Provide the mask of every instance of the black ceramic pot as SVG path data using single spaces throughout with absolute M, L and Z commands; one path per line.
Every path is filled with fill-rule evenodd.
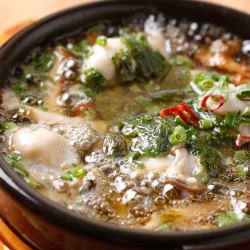
M 94 250 L 111 249 L 203 249 L 223 247 L 250 240 L 250 222 L 243 223 L 224 228 L 194 232 L 177 232 L 163 233 L 141 230 L 134 230 L 120 227 L 107 223 L 88 218 L 84 218 L 65 209 L 52 201 L 47 199 L 27 185 L 0 156 L 0 215 L 20 236 L 34 248 L 50 250 L 48 249 L 90 249 Z M 231 31 L 244 38 L 249 37 L 250 16 L 246 14 L 224 7 L 194 1 L 180 0 L 156 0 L 148 1 L 130 0 L 126 1 L 122 0 L 96 3 L 80 6 L 63 11 L 35 23 L 17 34 L 0 49 L 0 83 L 4 83 L 14 66 L 21 62 L 34 47 L 47 43 L 56 38 L 64 36 L 80 29 L 104 20 L 119 20 L 130 15 L 138 13 L 150 13 L 154 10 L 158 10 L 167 15 L 177 17 L 185 17 L 192 20 L 210 22 L 224 26 Z

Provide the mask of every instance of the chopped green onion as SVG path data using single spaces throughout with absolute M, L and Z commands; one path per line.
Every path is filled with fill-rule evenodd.
M 29 177 L 25 177 L 27 178 L 24 178 L 28 185 L 34 188 L 37 188 L 39 185 L 39 183 L 38 183 L 33 179 Z
M 197 129 L 193 127 L 188 128 L 186 131 L 188 139 L 189 138 L 197 133 Z
M 55 59 L 55 57 L 51 52 L 47 51 L 44 52 L 40 51 L 34 51 L 32 54 L 32 58 L 35 69 L 45 72 L 48 72 L 52 67 L 54 63 Z
M 202 71 L 196 75 L 194 79 L 194 83 L 202 90 L 208 90 L 212 88 L 216 85 L 218 84 L 219 85 L 221 89 L 228 88 L 229 78 L 227 75 L 222 75 L 214 72 L 210 72 Z
M 236 88 L 236 93 L 237 91 L 236 95 L 238 99 L 239 98 L 241 100 L 245 101 L 250 100 L 250 84 L 243 84 L 245 85 L 241 85 L 237 87 Z
M 218 215 L 217 220 L 218 226 L 221 227 L 230 225 L 241 221 L 242 219 L 239 218 L 235 212 L 231 211 L 224 213 Z M 245 218 L 246 217 L 243 217 L 243 221 Z
M 69 174 L 70 172 L 74 177 L 81 178 L 85 176 L 86 175 L 86 171 L 82 165 L 78 165 L 77 163 L 73 169 L 69 170 Z
M 1 127 L 5 130 L 13 129 L 14 128 L 19 127 L 13 122 L 3 122 L 1 125 Z
M 132 162 L 136 160 L 140 157 L 140 153 L 138 152 L 130 152 L 128 155 L 128 162 L 132 163 Z
M 129 89 L 132 93 L 137 93 L 141 92 L 141 89 L 135 84 L 134 84 L 130 86 Z
M 243 150 L 239 150 L 241 151 L 236 151 L 234 155 L 234 160 L 237 161 L 243 161 L 248 159 L 248 157 L 245 151 Z
M 209 120 L 201 119 L 199 123 L 200 123 L 200 128 L 206 130 L 213 128 L 214 126 L 213 122 Z
M 242 113 L 241 115 L 244 117 L 248 117 L 249 119 L 250 115 L 250 107 L 246 107 Z
M 85 76 L 85 80 L 84 84 L 86 87 L 91 89 L 95 93 L 102 89 L 102 88 L 106 86 L 106 81 L 105 79 L 99 71 L 92 67 L 93 68 L 90 68 L 84 72 Z
M 107 134 L 104 139 L 103 142 L 103 150 L 107 156 L 120 157 L 126 155 L 127 151 L 127 144 L 125 139 L 124 138 L 124 137 L 119 134 Z
M 234 120 L 235 116 L 234 113 L 228 112 L 227 113 L 224 120 L 224 124 L 229 127 L 232 127 L 234 124 Z
M 14 169 L 14 171 L 20 175 L 20 176 L 24 178 L 27 177 L 28 173 L 27 175 L 27 171 L 22 167 L 24 166 L 19 165 L 21 163 L 18 163 L 18 165 L 17 164 L 13 165 L 15 164 L 11 164 Z
M 185 129 L 183 127 L 179 126 L 177 126 L 174 130 L 173 134 L 169 136 L 169 142 L 173 145 L 175 145 L 186 142 L 187 138 L 187 134 Z
M 89 51 L 88 49 L 88 45 L 86 40 L 83 40 L 78 43 L 69 43 L 66 45 L 68 49 L 74 53 L 79 57 L 82 57 L 87 55 Z
M 96 40 L 96 43 L 99 45 L 104 47 L 107 46 L 107 37 L 103 36 L 99 36 Z
M 134 81 L 135 79 L 136 74 L 135 69 L 135 65 L 132 57 L 130 53 L 126 50 L 121 50 L 113 55 L 112 57 L 112 61 L 115 67 L 116 67 L 117 77 L 120 81 L 121 83 L 125 83 Z
M 136 79 L 140 81 L 144 82 L 151 79 L 159 80 L 160 82 L 168 72 L 170 68 L 169 64 L 161 54 L 160 52 L 152 50 L 148 43 L 146 33 L 129 33 L 131 34 L 126 33 L 124 36 L 124 41 L 128 50 L 128 52 L 131 56 L 136 65 L 135 70 Z
M 148 114 L 146 114 L 142 116 L 142 121 L 144 122 L 148 122 L 153 120 L 153 116 Z
M 23 177 L 23 178 L 28 177 L 29 177 L 29 173 L 28 172 L 21 162 L 20 163 L 21 158 L 20 155 L 19 155 L 15 153 L 11 153 L 7 156 L 7 160 L 9 163 L 19 175 Z
M 244 178 L 245 178 L 248 172 L 248 167 L 247 167 L 243 164 L 238 164 L 240 165 L 236 165 L 236 171 L 239 177 Z
M 171 225 L 169 223 L 166 223 L 162 224 L 155 228 L 155 231 L 164 232 L 169 232 L 173 229 L 171 229 Z
M 250 123 L 250 117 L 244 117 L 242 116 L 240 120 L 240 123 Z
M 135 165 L 136 169 L 144 169 L 145 167 L 145 166 L 142 162 L 138 161 L 135 161 Z
M 207 90 L 213 88 L 215 84 L 214 80 L 210 79 L 206 79 L 198 83 L 199 88 L 203 90 Z
M 85 97 L 91 98 L 95 97 L 95 92 L 90 88 L 86 88 L 85 90 L 84 88 L 84 94 L 87 96 Z
M 80 164 L 76 164 L 73 168 L 68 171 L 60 176 L 60 179 L 64 180 L 68 180 L 71 181 L 75 178 L 83 178 L 86 174 L 87 173 L 85 169 L 84 170 L 84 166 Z
M 188 127 L 187 123 L 182 119 L 181 119 L 179 115 L 176 115 L 175 119 L 174 117 L 174 122 L 178 125 L 180 125 L 185 128 Z
M 73 181 L 73 176 L 71 174 L 67 173 L 63 174 L 60 176 L 60 179 L 64 180 Z
M 174 58 L 173 59 L 173 63 L 177 64 L 176 65 L 185 67 L 190 68 L 194 68 L 195 65 L 193 61 L 186 56 L 182 55 L 178 55 Z

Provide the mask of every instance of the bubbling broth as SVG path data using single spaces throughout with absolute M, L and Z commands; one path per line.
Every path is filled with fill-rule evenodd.
M 21 65 L 17 67 L 1 91 L 1 152 L 13 168 L 27 183 L 47 197 L 84 217 L 90 217 L 127 227 L 159 231 L 177 231 L 211 229 L 249 220 L 250 204 L 249 196 L 250 156 L 249 146 L 250 138 L 250 41 L 242 39 L 222 28 L 212 24 L 192 22 L 184 20 L 167 19 L 161 14 L 145 16 L 139 16 L 119 24 L 105 23 L 98 25 L 76 35 L 34 50 Z

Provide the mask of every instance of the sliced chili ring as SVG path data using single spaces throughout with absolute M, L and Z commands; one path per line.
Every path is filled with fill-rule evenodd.
M 224 103 L 224 97 L 221 95 L 208 95 L 204 97 L 201 103 L 201 107 L 205 110 L 214 111 L 218 110 Z M 214 108 L 208 107 L 207 105 L 207 101 L 211 98 L 215 98 L 219 100 L 218 105 Z
M 236 146 L 237 149 L 241 147 L 244 143 L 250 142 L 250 136 L 238 135 L 238 136 L 235 142 Z
M 178 106 L 168 108 L 160 111 L 160 115 L 162 118 L 169 115 L 179 115 L 181 119 L 189 125 L 195 125 L 198 123 L 199 119 L 199 118 L 194 112 L 194 111 L 189 108 L 186 104 L 182 103 L 181 103 L 177 105 Z
M 189 108 L 186 104 L 182 103 L 181 103 L 177 106 L 180 107 L 180 110 L 184 111 L 190 115 L 194 122 L 198 122 L 200 120 L 199 118 L 192 109 Z
M 191 118 L 187 116 L 184 112 L 180 111 L 177 112 L 177 113 L 182 120 L 189 125 L 196 125 L 198 122 L 195 120 L 189 119 Z
M 162 117 L 162 118 L 169 115 L 173 115 L 177 114 L 178 110 L 179 110 L 178 106 L 174 106 L 176 107 L 172 107 L 164 109 L 160 111 L 160 117 Z

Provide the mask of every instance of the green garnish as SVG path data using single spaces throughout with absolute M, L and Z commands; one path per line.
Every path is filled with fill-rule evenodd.
M 243 216 L 243 218 L 239 218 L 235 212 L 231 211 L 224 213 L 218 215 L 217 219 L 217 223 L 219 227 L 227 226 L 233 224 L 234 224 L 241 221 L 246 219 L 246 216 Z
M 51 69 L 54 63 L 55 59 L 53 54 L 51 53 L 53 52 L 45 51 L 34 51 L 32 54 L 32 63 L 35 69 L 40 71 L 47 72 Z
M 100 72 L 93 68 L 90 68 L 84 72 L 85 76 L 85 81 L 84 83 L 85 87 L 86 87 L 97 93 L 99 91 L 105 87 L 106 86 L 106 82 L 104 78 Z
M 250 118 L 250 107 L 246 107 L 242 113 L 240 114 L 244 117 Z
M 68 49 L 78 56 L 79 58 L 83 58 L 82 57 L 87 55 L 89 51 L 88 49 L 88 45 L 86 41 L 87 40 L 83 40 L 77 43 L 73 42 L 74 43 L 68 43 L 67 45 L 67 49 Z
M 129 152 L 127 156 L 128 162 L 133 163 L 131 162 L 135 162 L 140 156 L 140 153 L 138 152 Z
M 187 147 L 190 153 L 194 155 L 199 157 L 201 165 L 205 167 L 209 176 L 212 177 L 217 177 L 224 171 L 224 167 L 221 156 L 220 155 L 217 150 L 213 147 L 206 144 L 208 143 L 204 142 L 196 137 L 195 139 L 191 138 L 187 141 Z
M 95 93 L 92 89 L 88 88 L 86 88 L 85 87 L 84 92 L 86 96 L 86 97 L 91 98 L 95 97 Z
M 237 87 L 236 88 L 236 94 L 237 98 L 239 98 L 241 100 L 246 101 L 250 100 L 250 84 L 244 84 L 242 85 L 241 85 Z
M 136 77 L 135 66 L 132 59 L 133 59 L 130 53 L 126 50 L 123 50 L 117 53 L 112 57 L 112 61 L 116 68 L 117 74 L 119 79 L 121 83 L 124 83 L 133 81 Z
M 60 179 L 64 180 L 73 181 L 74 178 L 82 178 L 86 175 L 87 171 L 85 170 L 83 165 L 79 164 L 75 164 L 73 168 L 68 171 L 60 176 Z
M 190 59 L 186 56 L 182 55 L 177 55 L 177 56 L 171 59 L 170 62 L 171 64 L 175 64 L 175 65 L 189 68 L 193 68 L 195 67 L 195 63 Z
M 21 156 L 15 153 L 11 153 L 7 155 L 7 160 L 12 167 L 13 167 L 16 172 L 24 178 L 25 178 L 29 177 L 29 173 L 28 172 L 21 162 L 20 163 L 21 157 Z
M 103 36 L 99 36 L 98 38 L 97 36 L 96 43 L 97 44 L 101 46 L 106 47 L 107 45 L 107 37 Z
M 200 123 L 200 128 L 204 130 L 208 130 L 213 128 L 214 126 L 213 122 L 211 120 L 207 120 L 204 119 L 200 120 L 199 125 Z
M 141 91 L 141 89 L 139 88 L 140 87 L 135 84 L 134 84 L 130 86 L 129 89 L 132 93 L 140 93 Z
M 135 168 L 138 169 L 144 169 L 145 167 L 145 166 L 142 162 L 138 161 L 135 161 Z
M 3 130 L 8 130 L 19 127 L 15 124 L 17 123 L 11 122 L 2 122 L 4 123 L 0 123 L 2 124 L 0 125 Z
M 170 149 L 171 145 L 168 140 L 168 137 L 170 133 L 171 127 L 170 121 L 156 117 L 153 118 L 149 116 L 142 116 L 142 117 L 131 120 L 123 123 L 123 126 L 121 131 L 124 136 L 130 139 L 130 151 L 137 153 L 136 155 L 139 159 L 139 156 L 155 156 L 162 152 L 166 152 Z
M 240 165 L 236 165 L 236 171 L 239 177 L 244 178 L 247 176 L 249 170 L 248 167 L 247 167 L 243 164 L 238 164 Z
M 127 151 L 127 145 L 125 140 L 121 135 L 117 134 L 109 134 L 105 136 L 103 143 L 103 150 L 106 154 L 108 156 L 118 157 L 126 155 Z
M 202 80 L 202 81 L 198 83 L 199 88 L 203 90 L 208 90 L 214 87 L 215 83 L 214 80 L 210 79 L 206 79 Z
M 169 137 L 169 141 L 172 145 L 176 145 L 181 143 L 185 143 L 187 139 L 187 135 L 186 131 L 183 127 L 179 126 L 177 126 L 174 130 L 173 135 L 172 133 Z
M 185 128 L 188 128 L 188 126 L 186 122 L 181 118 L 180 117 L 179 115 L 175 115 L 177 116 L 174 118 L 174 122 L 175 120 L 176 125 L 180 125 Z
M 224 120 L 224 124 L 229 127 L 233 127 L 235 122 L 235 114 L 231 112 L 227 112 Z
M 195 76 L 194 81 L 194 82 L 200 90 L 205 91 L 207 91 L 215 87 L 215 86 L 221 89 L 226 89 L 230 81 L 228 76 L 226 75 L 219 74 L 214 72 L 202 71 Z
M 166 75 L 169 70 L 169 65 L 164 58 L 159 52 L 152 50 L 148 44 L 146 35 L 143 33 L 128 33 L 124 35 L 124 41 L 128 48 L 130 54 L 134 60 L 136 64 L 136 78 L 144 81 L 152 79 L 161 80 Z
M 245 151 L 243 150 L 239 150 L 241 151 L 236 151 L 233 158 L 235 161 L 243 161 L 248 159 L 248 157 Z
M 168 232 L 172 231 L 172 226 L 168 223 L 164 223 L 155 228 L 155 231 L 162 232 Z
M 34 188 L 37 188 L 39 185 L 39 183 L 38 183 L 33 179 L 29 177 L 26 177 L 24 178 L 25 180 L 28 184 L 29 185 Z

